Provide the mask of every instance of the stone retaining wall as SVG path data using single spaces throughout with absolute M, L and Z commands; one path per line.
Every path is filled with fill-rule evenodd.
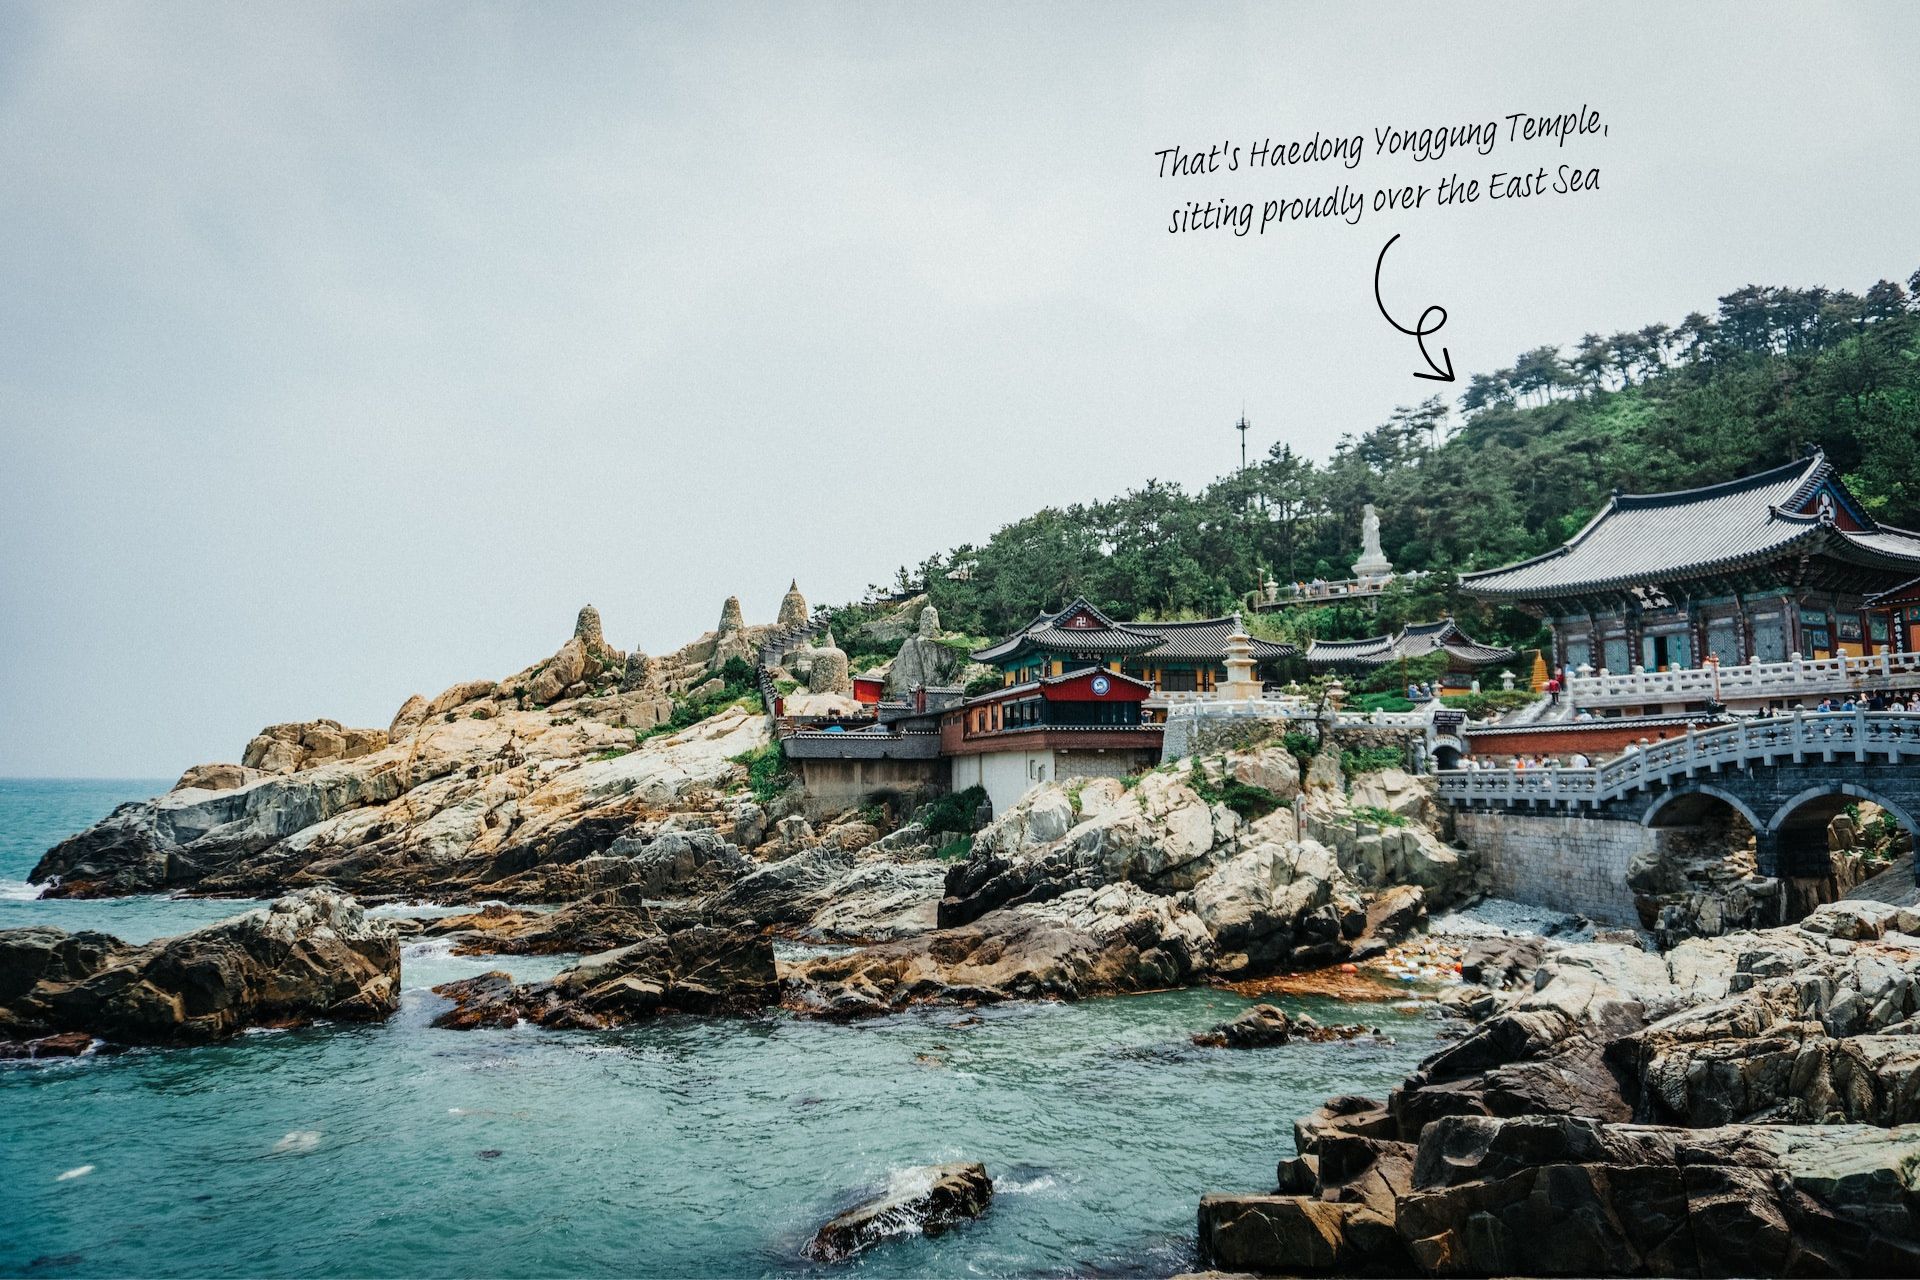
M 1651 833 L 1637 822 L 1487 810 L 1458 809 L 1453 817 L 1455 837 L 1476 853 L 1492 894 L 1524 903 L 1580 914 L 1607 924 L 1638 926 L 1639 919 L 1626 876 L 1633 856 L 1651 848 Z

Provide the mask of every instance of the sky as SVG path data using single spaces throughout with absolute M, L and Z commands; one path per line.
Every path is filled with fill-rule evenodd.
M 1390 235 L 1381 293 L 1403 324 L 1438 303 L 1459 384 L 1531 347 L 1679 318 L 1746 283 L 1864 287 L 1917 268 L 1920 5 L 1286 5 L 110 5 L 0 5 L 0 776 L 158 776 L 238 754 L 263 724 L 320 717 L 383 727 L 408 695 L 514 671 L 553 652 L 590 601 L 618 646 L 667 652 L 715 625 L 726 595 L 769 622 L 791 577 L 815 603 L 852 600 L 897 569 L 1049 505 L 1110 497 L 1154 478 L 1200 486 L 1235 466 L 1243 410 L 1256 453 L 1281 440 L 1315 457 L 1432 392 L 1415 349 L 1375 308 L 1373 268 Z M 1166 230 L 1186 199 L 1270 200 L 1563 165 L 1600 169 L 1598 190 L 1285 224 L 1259 235 Z M 1364 134 L 1363 161 L 1162 179 L 1156 151 L 1313 136 Z M 1377 157 L 1372 130 L 1482 123 L 1502 121 L 1494 153 Z M 1575 111 L 1599 111 L 1606 137 L 1508 146 L 1503 117 Z

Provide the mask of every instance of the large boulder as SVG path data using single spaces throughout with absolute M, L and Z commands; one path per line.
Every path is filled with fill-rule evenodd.
M 319 1019 L 380 1019 L 397 1009 L 400 986 L 399 941 L 392 924 L 369 918 L 355 900 L 324 889 L 308 889 L 277 900 L 270 905 L 174 938 L 135 947 L 100 933 L 69 934 L 49 926 L 0 931 L 0 1040 L 26 1041 L 63 1032 L 80 1032 L 119 1044 L 174 1044 L 216 1040 L 252 1026 L 293 1026 Z

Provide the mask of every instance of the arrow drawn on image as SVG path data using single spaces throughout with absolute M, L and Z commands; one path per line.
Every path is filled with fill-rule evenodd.
M 1414 372 L 1414 377 L 1433 381 L 1454 382 L 1455 378 L 1448 349 L 1442 346 L 1440 362 L 1436 362 L 1425 346 L 1425 337 L 1438 332 L 1446 323 L 1447 311 L 1439 305 L 1432 305 L 1422 312 L 1415 327 L 1410 328 L 1398 322 L 1386 309 L 1380 293 L 1380 274 L 1386 251 L 1401 237 L 1398 232 L 1384 244 L 1376 263 L 1374 290 L 1376 303 L 1384 317 L 1399 331 L 1415 337 L 1424 360 L 1432 372 Z

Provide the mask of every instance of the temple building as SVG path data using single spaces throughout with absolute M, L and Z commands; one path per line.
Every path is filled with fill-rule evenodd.
M 956 791 L 983 786 L 996 813 L 1003 813 L 1028 790 L 1042 783 L 1092 777 L 1121 777 L 1158 763 L 1163 730 L 1143 718 L 1142 704 L 1154 689 L 1150 683 L 1101 666 L 1084 664 L 1074 670 L 1023 681 L 949 707 L 940 715 L 940 754 L 950 762 L 950 786 Z
M 1514 663 L 1518 655 L 1514 649 L 1488 646 L 1473 640 L 1450 617 L 1431 622 L 1408 625 L 1396 635 L 1384 635 L 1349 641 L 1313 641 L 1304 657 L 1309 668 L 1317 673 L 1336 672 L 1366 672 L 1404 660 L 1423 658 L 1435 653 L 1444 653 L 1447 661 L 1442 684 L 1464 686 L 1486 668 Z
M 975 661 L 996 667 L 1009 687 L 1094 668 L 1123 673 L 1160 694 L 1216 694 L 1226 680 L 1230 641 L 1241 624 L 1236 616 L 1184 622 L 1116 622 L 1080 597 L 1060 611 L 1040 614 L 1017 633 L 971 655 Z M 1298 655 L 1294 646 L 1248 638 L 1256 667 Z
M 1703 488 L 1653 495 L 1616 494 L 1578 533 L 1556 550 L 1515 565 L 1461 576 L 1462 589 L 1480 599 L 1519 607 L 1546 620 L 1553 630 L 1555 665 L 1568 671 L 1655 672 L 1696 668 L 1710 656 L 1723 668 L 1748 663 L 1778 663 L 1796 654 L 1808 660 L 1907 652 L 1917 636 L 1910 626 L 1895 626 L 1914 606 L 1887 594 L 1920 574 L 1920 534 L 1880 525 L 1869 516 L 1820 451 L 1788 465 Z

